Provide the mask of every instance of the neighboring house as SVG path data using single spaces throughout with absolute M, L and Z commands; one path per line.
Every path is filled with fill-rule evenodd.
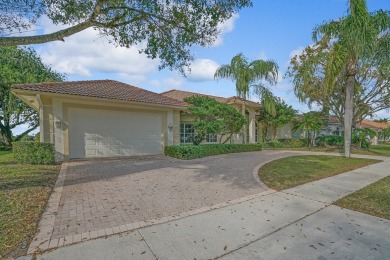
M 194 131 L 191 124 L 192 120 L 185 113 L 188 104 L 182 101 L 184 97 L 202 94 L 173 90 L 159 94 L 119 82 L 111 80 L 97 80 L 93 81 L 55 82 L 32 84 L 17 84 L 12 86 L 12 92 L 21 99 L 40 113 L 40 134 L 41 142 L 54 143 L 57 161 L 80 158 L 124 156 L 147 155 L 163 154 L 164 146 L 190 143 L 190 136 Z M 258 141 L 261 132 L 255 119 L 255 113 L 261 105 L 251 101 L 245 101 L 247 116 L 249 122 L 247 138 L 247 142 L 254 143 Z M 213 97 L 218 101 L 234 106 L 240 111 L 244 101 L 236 97 L 225 98 L 221 97 Z M 242 143 L 244 134 L 238 134 L 232 138 L 232 143 Z M 205 142 L 214 143 L 218 142 L 218 137 L 210 134 Z
M 340 136 L 344 136 L 344 129 L 339 119 L 335 116 L 330 115 L 326 120 L 325 118 L 325 124 L 323 128 L 321 129 L 317 135 L 318 136 L 336 135 Z
M 359 125 L 358 123 L 358 127 L 361 128 L 369 128 L 375 131 L 376 132 L 376 136 L 372 139 L 371 140 L 371 144 L 376 145 L 378 144 L 378 138 L 380 142 L 381 141 L 388 141 L 386 140 L 382 140 L 380 139 L 381 133 L 382 130 L 386 128 L 390 128 L 390 122 L 377 122 L 369 120 L 363 119 Z

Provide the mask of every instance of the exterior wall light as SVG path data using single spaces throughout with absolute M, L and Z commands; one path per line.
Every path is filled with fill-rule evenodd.
M 55 122 L 55 125 L 57 129 L 61 129 L 62 125 L 62 122 L 61 121 L 57 119 Z

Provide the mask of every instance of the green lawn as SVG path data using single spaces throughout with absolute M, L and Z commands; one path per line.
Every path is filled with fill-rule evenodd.
M 381 156 L 385 156 L 390 157 L 390 145 L 373 145 L 367 150 L 362 149 L 360 150 L 356 149 L 352 149 L 352 154 L 361 154 L 366 155 Z M 305 147 L 301 147 L 299 148 L 267 148 L 265 149 L 280 150 L 291 150 L 304 151 L 323 152 L 327 152 L 344 153 L 344 150 L 339 148 L 325 147 L 311 147 L 313 148 Z
M 317 155 L 307 155 L 303 156 L 293 156 L 272 161 L 266 164 L 259 169 L 259 177 L 266 185 L 276 190 L 281 190 L 297 186 L 309 182 L 335 175 L 379 162 L 378 160 L 354 158 L 347 159 L 339 156 Z
M 389 176 L 364 188 L 341 199 L 335 202 L 335 205 L 368 214 L 383 218 L 390 220 L 390 176 Z
M 26 253 L 28 246 L 36 231 L 37 224 L 46 204 L 56 180 L 60 167 L 57 165 L 53 166 L 33 165 L 18 165 L 13 162 L 13 157 L 11 152 L 0 152 L 0 259 L 10 257 L 15 257 Z
M 4 164 L 8 164 L 13 163 L 14 160 L 13 155 L 11 151 L 0 151 L 0 165 Z

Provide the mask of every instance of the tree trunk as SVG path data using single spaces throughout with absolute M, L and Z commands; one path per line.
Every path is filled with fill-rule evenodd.
M 277 141 L 278 137 L 277 139 L 277 127 L 275 126 L 273 126 L 272 129 L 273 130 L 272 135 L 273 135 L 272 138 L 273 141 Z
M 346 158 L 350 158 L 351 145 L 352 131 L 353 115 L 354 97 L 355 79 L 356 71 L 354 61 L 352 60 L 349 65 L 347 76 L 348 77 L 347 79 L 345 91 L 345 104 L 344 127 L 344 150 L 345 156 Z
M 224 145 L 227 141 L 231 140 L 231 138 L 233 134 L 232 132 L 229 136 L 223 143 Z
M 243 142 L 245 145 L 247 138 L 247 126 L 248 125 L 244 124 L 243 130 L 244 134 L 243 132 L 244 139 Z M 245 119 L 246 117 L 246 116 L 245 109 L 246 111 L 245 104 L 245 100 L 243 100 L 242 109 L 242 114 Z
M 307 131 L 306 135 L 307 133 L 308 147 L 311 147 L 310 136 L 310 131 Z
M 1 137 L 0 137 L 2 141 L 3 141 L 5 145 L 10 147 L 12 142 L 12 132 L 8 131 L 4 131 L 6 132 L 1 132 L 0 135 L 1 133 Z

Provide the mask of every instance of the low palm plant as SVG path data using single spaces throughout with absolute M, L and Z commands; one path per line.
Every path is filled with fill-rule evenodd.
M 355 128 L 352 134 L 352 143 L 358 145 L 356 146 L 360 149 L 362 148 L 367 150 L 368 149 L 370 144 L 370 140 L 376 136 L 376 132 L 373 130 L 369 128 Z
M 308 140 L 308 147 L 312 146 L 313 141 L 314 137 L 314 133 L 311 138 L 311 133 L 313 133 L 320 130 L 324 124 L 324 120 L 322 114 L 319 112 L 312 111 L 303 114 L 296 119 L 293 124 L 293 131 L 305 131 L 306 135 L 306 137 Z

